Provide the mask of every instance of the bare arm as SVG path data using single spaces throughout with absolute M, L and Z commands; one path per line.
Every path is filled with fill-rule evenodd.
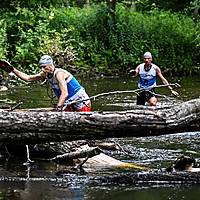
M 157 74 L 163 83 L 164 85 L 168 85 L 169 83 L 166 78 L 165 79 L 161 72 L 160 68 L 158 67 L 156 70 Z M 168 87 L 173 95 L 178 96 L 179 94 L 177 92 L 173 90 L 171 86 L 168 86 Z
M 41 80 L 45 78 L 45 74 L 43 72 L 33 75 L 29 75 L 20 71 L 15 68 L 14 67 L 13 74 L 14 72 L 16 76 L 17 76 L 21 79 L 25 81 L 34 81 Z
M 67 79 L 69 75 L 63 72 L 57 72 L 56 77 L 59 85 L 60 91 L 61 89 L 61 94 L 58 101 L 57 106 L 58 107 L 59 107 L 63 106 L 66 99 L 68 95 L 68 91 L 66 83 L 66 79 Z

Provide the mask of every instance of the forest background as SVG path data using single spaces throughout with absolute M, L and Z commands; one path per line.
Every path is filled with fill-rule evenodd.
M 71 67 L 83 75 L 89 75 L 94 74 L 99 75 L 103 74 L 108 75 L 123 74 L 142 61 L 142 56 L 144 52 L 148 51 L 152 52 L 155 62 L 162 66 L 162 70 L 173 75 L 191 75 L 199 73 L 200 63 L 200 20 L 199 16 L 200 8 L 200 0 L 97 0 L 48 0 L 44 1 L 36 0 L 5 0 L 1 2 L 0 29 L 0 57 L 9 61 L 20 70 L 29 73 L 34 73 L 39 71 L 38 61 L 42 54 L 51 54 L 59 65 L 60 55 L 65 55 L 65 63 L 62 63 L 63 67 Z

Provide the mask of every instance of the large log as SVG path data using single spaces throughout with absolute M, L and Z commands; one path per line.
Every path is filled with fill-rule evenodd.
M 34 110 L 20 110 L 10 111 L 2 110 L 0 113 L 0 142 L 7 143 L 41 143 L 49 141 L 68 141 L 84 139 L 99 139 L 115 137 L 133 137 L 158 135 L 189 131 L 200 131 L 200 99 L 196 99 L 182 103 L 169 108 L 155 108 L 142 106 L 138 106 L 136 110 L 109 112 L 94 112 L 84 113 L 62 112 L 53 112 L 41 110 L 42 111 Z

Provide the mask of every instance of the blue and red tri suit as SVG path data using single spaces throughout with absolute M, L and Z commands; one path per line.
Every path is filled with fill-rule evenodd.
M 66 84 L 68 91 L 68 95 L 65 101 L 65 105 L 66 105 L 70 102 L 80 100 L 88 99 L 88 100 L 80 102 L 70 105 L 66 107 L 65 111 L 70 111 L 85 112 L 89 112 L 91 108 L 91 104 L 89 98 L 89 97 L 85 91 L 85 90 L 79 83 L 73 75 L 68 72 L 70 74 L 69 76 L 66 80 Z M 47 77 L 47 79 L 51 85 L 52 89 L 57 97 L 59 98 L 61 94 L 61 91 L 59 87 L 58 82 L 56 78 L 56 73 L 59 71 L 67 72 L 66 70 L 59 68 L 55 68 L 55 70 L 52 77 Z

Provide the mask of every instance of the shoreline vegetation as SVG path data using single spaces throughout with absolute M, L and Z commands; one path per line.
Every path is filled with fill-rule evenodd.
M 17 7 L 13 10 L 3 10 L 0 19 L 0 32 L 1 38 L 0 42 L 1 46 L 0 57 L 9 61 L 17 68 L 27 73 L 34 73 L 39 71 L 38 58 L 43 54 L 49 54 L 54 57 L 56 64 L 85 76 L 96 75 L 113 75 L 126 74 L 129 69 L 135 68 L 135 65 L 141 62 L 143 53 L 147 51 L 151 51 L 153 55 L 154 61 L 160 65 L 162 70 L 171 75 L 182 76 L 197 74 L 199 73 L 200 39 L 199 34 L 199 22 L 184 14 L 167 11 L 160 11 L 155 8 L 145 12 L 140 12 L 133 9 L 127 9 L 124 5 L 117 3 L 114 16 L 106 4 L 99 4 L 81 8 L 77 7 L 39 7 L 35 9 L 23 8 Z

